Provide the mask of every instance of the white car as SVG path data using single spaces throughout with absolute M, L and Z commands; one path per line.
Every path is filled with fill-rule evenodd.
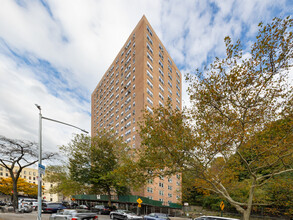
M 115 210 L 117 211 L 112 211 L 110 214 L 110 218 L 113 219 L 130 220 L 143 220 L 143 217 L 141 216 L 139 216 L 132 212 L 127 210 Z

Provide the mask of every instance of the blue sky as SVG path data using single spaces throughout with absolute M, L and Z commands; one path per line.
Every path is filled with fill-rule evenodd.
M 223 38 L 228 35 L 234 40 L 242 39 L 244 50 L 248 50 L 257 32 L 257 26 L 260 21 L 267 23 L 277 16 L 282 18 L 293 13 L 293 2 L 289 0 L 221 0 L 215 1 L 165 0 L 51 0 L 2 0 L 0 11 L 0 134 L 12 138 L 25 139 L 38 142 L 38 111 L 34 104 L 36 103 L 42 106 L 44 116 L 70 123 L 90 131 L 90 96 L 95 87 L 142 16 L 145 15 L 169 52 L 182 73 L 193 72 L 197 68 L 201 68 L 212 61 L 215 56 L 222 57 L 225 51 Z M 57 145 L 67 144 L 77 130 L 50 122 L 44 121 L 44 145 L 46 149 L 57 150 Z M 184 104 L 188 104 L 188 95 L 183 91 Z M 188 88 L 185 83 L 183 89 Z

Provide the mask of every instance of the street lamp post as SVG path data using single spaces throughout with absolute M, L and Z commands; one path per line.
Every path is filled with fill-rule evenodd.
M 88 133 L 90 133 L 85 130 L 73 125 L 56 120 L 45 117 L 42 116 L 41 110 L 41 106 L 40 106 L 36 104 L 35 105 L 39 110 L 39 153 L 38 157 L 39 155 L 38 173 L 38 220 L 40 220 L 43 218 L 41 217 L 42 211 L 42 175 L 43 171 L 42 161 L 42 119 L 43 119 L 66 125 L 80 130 L 83 132 Z

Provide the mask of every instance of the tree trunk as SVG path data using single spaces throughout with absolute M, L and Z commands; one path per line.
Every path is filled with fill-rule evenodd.
M 250 218 L 251 210 L 247 209 L 243 212 L 243 220 L 249 220 Z
M 112 189 L 108 188 L 108 206 L 111 207 L 111 190 Z
M 12 200 L 14 210 L 15 212 L 18 208 L 18 195 L 17 186 L 17 182 L 15 181 L 13 181 L 13 198 L 12 196 L 13 200 L 13 202 Z

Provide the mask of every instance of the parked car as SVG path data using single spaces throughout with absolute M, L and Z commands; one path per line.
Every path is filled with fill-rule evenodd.
M 139 216 L 132 212 L 127 210 L 120 210 L 118 211 L 111 212 L 111 216 L 109 216 L 113 219 L 132 220 L 141 220 L 144 218 L 141 216 Z
M 115 213 L 119 213 L 124 211 L 126 210 L 118 210 L 120 209 L 113 211 L 110 212 L 110 219 L 113 219 L 113 217 Z
M 87 220 L 91 220 L 98 219 L 97 213 L 94 213 L 87 210 L 79 210 L 71 209 L 67 209 L 61 212 L 56 214 L 52 214 L 49 218 L 49 220 L 73 220 L 71 219 L 78 220 L 82 220 L 86 219 Z
M 96 205 L 95 207 L 94 205 L 93 211 L 97 211 L 98 214 L 106 214 L 106 215 L 110 214 L 111 211 L 116 210 L 116 207 L 115 206 L 109 207 L 111 206 L 100 205 Z
M 21 213 L 29 213 L 33 211 L 33 207 L 31 205 L 24 203 L 26 204 L 24 204 L 20 207 L 18 211 Z
M 42 211 L 45 213 L 55 213 L 60 210 L 66 209 L 67 208 L 63 205 L 61 204 L 63 203 L 46 203 L 48 204 L 43 204 Z
M 225 217 L 211 216 L 202 216 L 194 219 L 197 220 L 238 220 L 240 219 L 232 218 Z
M 144 216 L 144 220 L 170 220 L 170 219 L 167 214 L 161 213 L 149 213 L 151 214 L 147 215 Z
M 75 208 L 77 209 L 83 209 L 88 210 L 88 206 L 84 205 L 80 205 Z
M 22 198 L 20 199 L 19 200 L 19 204 L 20 206 L 24 206 L 25 204 L 28 205 L 32 206 L 33 211 L 34 210 L 37 210 L 38 206 L 38 201 L 37 199 L 27 198 Z

